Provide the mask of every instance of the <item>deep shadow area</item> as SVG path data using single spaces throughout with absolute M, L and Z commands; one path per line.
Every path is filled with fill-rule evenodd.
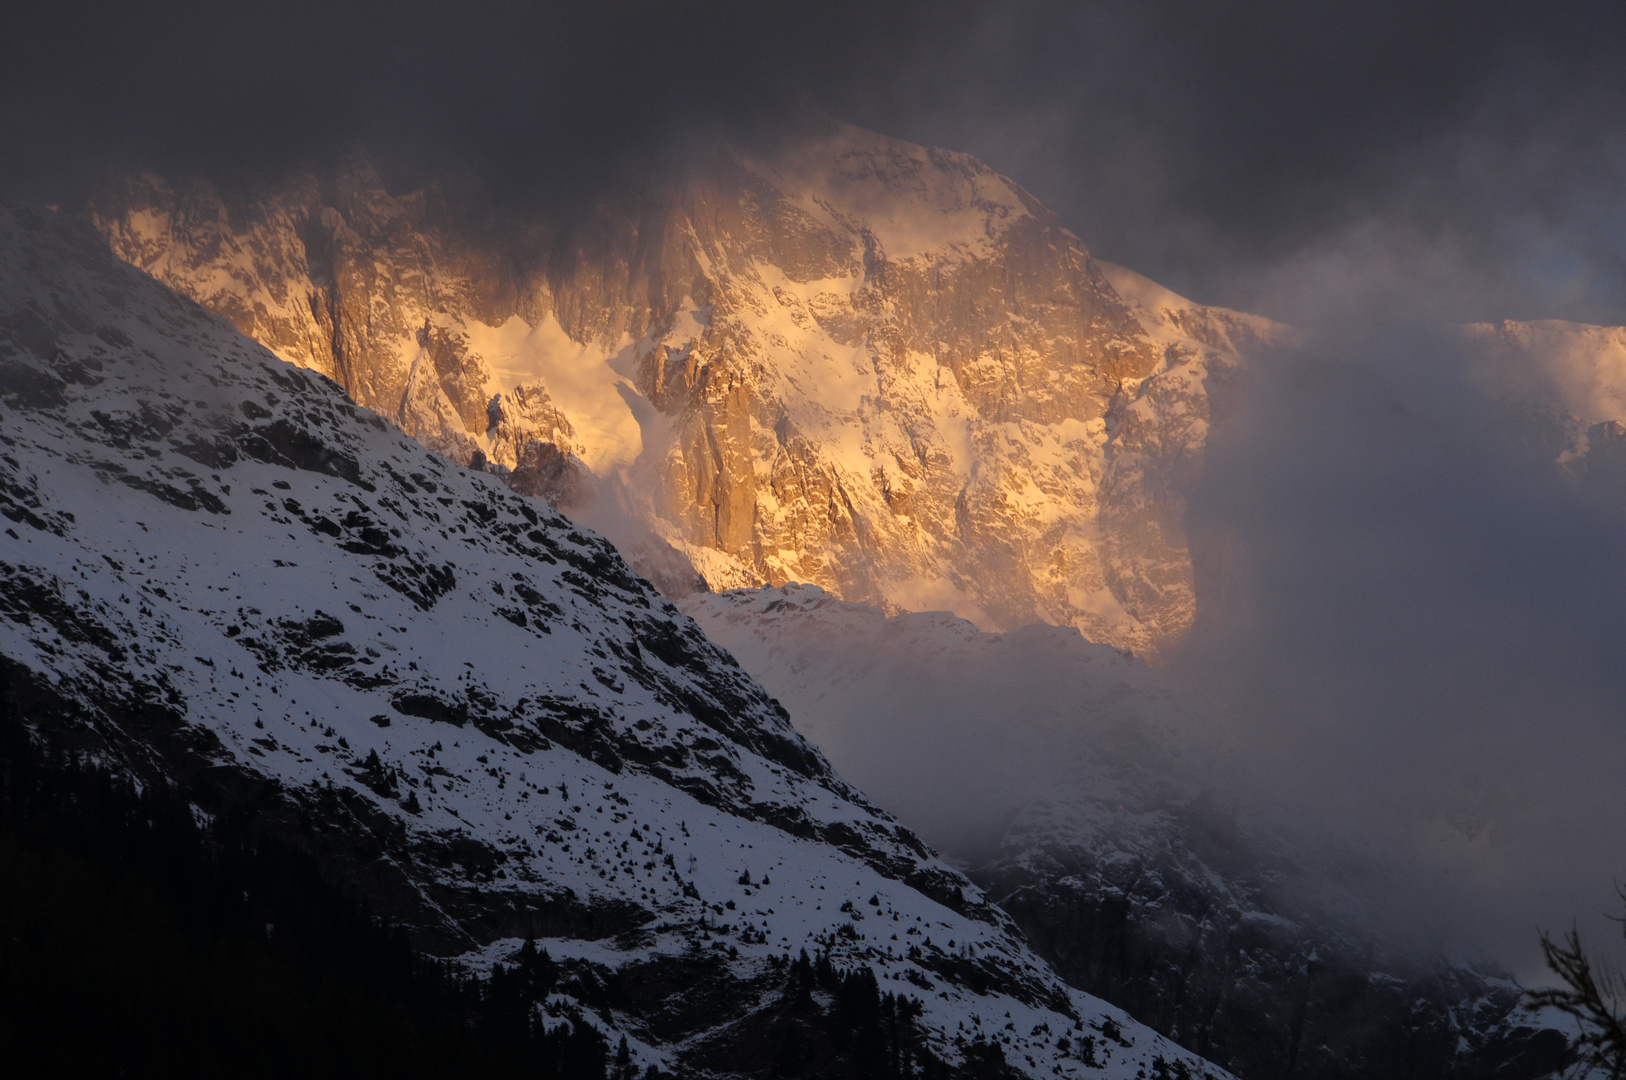
M 0 724 L 0 1059 L 18 1076 L 237 1077 L 332 1076 L 605 1078 L 612 1059 L 602 1034 L 576 1017 L 535 1023 L 529 1006 L 552 989 L 549 980 L 524 973 L 482 984 L 414 953 L 406 940 L 328 882 L 315 860 L 228 816 L 201 825 L 181 791 L 153 783 L 143 788 L 75 756 L 52 756 L 34 744 L 8 684 Z

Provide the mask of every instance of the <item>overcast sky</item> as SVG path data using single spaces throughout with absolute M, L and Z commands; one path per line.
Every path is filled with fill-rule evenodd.
M 891 134 L 979 154 L 1051 204 L 1097 253 L 1209 301 L 1258 306 L 1274 299 L 1270 274 L 1292 255 L 1375 222 L 1457 247 L 1483 278 L 1473 300 L 1507 313 L 1626 323 L 1622 175 L 1626 6 L 1616 2 L 1267 2 L 1250 4 L 1033 2 L 609 3 L 304 3 L 34 4 L 10 13 L 0 44 L 0 125 L 12 195 L 44 192 L 109 159 L 220 172 L 257 171 L 314 161 L 356 135 L 405 166 L 467 166 L 503 189 L 563 199 L 643 174 L 698 130 L 720 127 L 739 138 L 771 133 L 803 93 L 839 117 Z

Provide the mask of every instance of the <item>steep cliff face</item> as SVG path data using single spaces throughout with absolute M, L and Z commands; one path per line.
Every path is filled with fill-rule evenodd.
M 54 758 L 87 761 L 131 784 L 172 786 L 198 821 L 229 818 L 314 859 L 327 882 L 410 935 L 413 945 L 483 979 L 500 963 L 534 961 L 525 939 L 537 938 L 558 970 L 520 1015 L 627 1037 L 630 1074 L 851 1076 L 866 1070 L 846 999 L 909 1014 L 893 1043 L 908 1074 L 1007 1076 L 1216 1076 L 1217 1070 L 1051 974 L 983 893 L 842 780 L 757 684 L 627 566 L 610 546 L 545 506 L 411 443 L 324 378 L 283 363 L 205 311 L 114 259 L 91 230 L 44 213 L 0 212 L 0 721 Z M 804 950 L 829 960 L 818 970 L 792 962 Z M 837 983 L 831 967 L 868 973 Z
M 467 463 L 476 451 L 513 473 L 515 485 L 579 507 L 591 493 L 686 558 L 712 587 L 810 581 L 846 598 L 901 609 L 948 608 L 990 629 L 1037 621 L 1076 626 L 1093 639 L 1155 653 L 1189 628 L 1194 606 L 1181 491 L 1202 451 L 1211 392 L 1244 350 L 1281 332 L 1268 321 L 1195 306 L 1117 268 L 1104 267 L 1030 195 L 973 159 L 826 123 L 783 152 L 760 158 L 719 146 L 674 183 L 568 223 L 485 211 L 438 188 L 392 195 L 360 155 L 327 182 L 300 175 L 249 193 L 224 194 L 200 183 L 141 176 L 97 198 L 89 214 L 120 256 L 216 311 L 287 360 L 321 371 L 427 444 Z

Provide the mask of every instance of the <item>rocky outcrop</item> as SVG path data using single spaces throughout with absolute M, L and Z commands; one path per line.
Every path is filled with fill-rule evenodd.
M 1199 307 L 1100 263 L 1033 197 L 977 161 L 820 120 L 773 156 L 715 147 L 675 182 L 606 204 L 590 218 L 565 222 L 493 209 L 438 187 L 392 194 L 359 151 L 326 180 L 303 175 L 232 193 L 196 180 L 137 177 L 99 194 L 87 212 L 119 255 L 215 311 L 286 359 L 321 372 L 428 444 L 466 464 L 476 452 L 569 508 L 595 497 L 616 505 L 647 548 L 680 552 L 711 587 L 803 581 L 891 609 L 947 608 L 992 629 L 1040 620 L 1076 626 L 1092 638 L 1152 653 L 1179 639 L 1194 618 L 1190 562 L 1182 526 L 1183 488 L 1201 455 L 1211 392 L 1242 353 L 1281 330 L 1265 320 Z

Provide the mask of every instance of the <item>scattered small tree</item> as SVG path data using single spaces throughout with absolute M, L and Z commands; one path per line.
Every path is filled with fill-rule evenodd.
M 1614 1080 L 1626 1080 L 1626 985 L 1626 979 L 1618 969 L 1596 968 L 1584 950 L 1577 930 L 1571 929 L 1558 942 L 1542 931 L 1541 943 L 1547 965 L 1563 985 L 1530 991 L 1526 995 L 1533 1008 L 1556 1008 L 1577 1020 L 1581 1031 L 1571 1044 L 1572 1076 L 1602 1075 Z

